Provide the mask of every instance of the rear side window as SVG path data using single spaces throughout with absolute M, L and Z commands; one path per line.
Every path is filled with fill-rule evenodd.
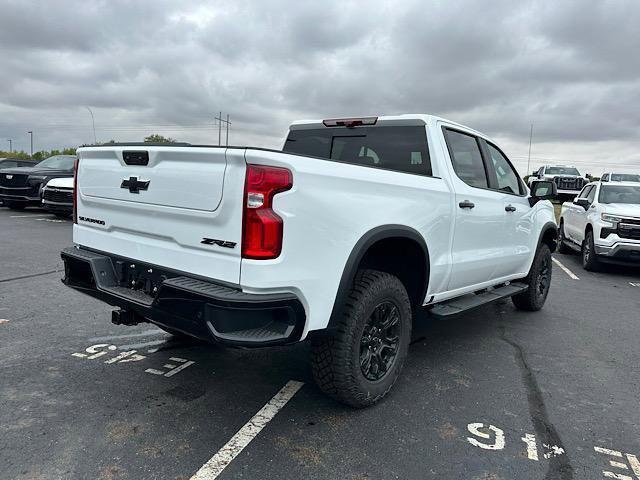
M 452 130 L 446 129 L 446 140 L 455 172 L 458 177 L 467 184 L 473 187 L 482 188 L 488 188 L 487 176 L 479 145 L 476 137 Z
M 431 165 L 428 151 L 425 127 L 421 126 L 382 126 L 378 127 L 334 128 L 329 127 L 304 130 L 291 130 L 283 148 L 285 152 L 324 158 L 346 163 L 386 169 L 415 174 L 432 175 Z

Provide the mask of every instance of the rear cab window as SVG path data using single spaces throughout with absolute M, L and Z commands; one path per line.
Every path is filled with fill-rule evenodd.
M 291 130 L 285 142 L 283 151 L 289 153 L 322 158 L 339 162 L 428 176 L 432 176 L 432 171 L 427 142 L 426 130 L 425 126 L 360 126 L 351 128 L 343 127 L 323 127 Z

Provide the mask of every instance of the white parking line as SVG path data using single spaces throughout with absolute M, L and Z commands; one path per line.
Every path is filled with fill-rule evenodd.
M 191 480 L 215 480 L 229 464 L 260 432 L 274 416 L 278 413 L 303 385 L 303 383 L 295 381 L 290 381 L 259 411 L 207 462 L 191 477 Z
M 556 264 L 571 278 L 575 280 L 579 280 L 579 277 L 577 276 L 563 264 L 558 260 L 554 257 L 552 257 L 552 261 Z

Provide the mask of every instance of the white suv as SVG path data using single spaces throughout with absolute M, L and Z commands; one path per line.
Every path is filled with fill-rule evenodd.
M 582 252 L 583 267 L 588 270 L 596 270 L 601 261 L 632 263 L 640 263 L 640 184 L 635 182 L 594 182 L 585 186 L 578 196 L 571 202 L 565 202 L 562 206 L 559 231 L 559 252 L 565 253 L 575 250 Z

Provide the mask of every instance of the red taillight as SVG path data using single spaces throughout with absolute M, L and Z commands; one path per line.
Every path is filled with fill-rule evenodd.
M 74 163 L 74 171 L 73 194 L 73 222 L 77 225 L 77 199 L 78 195 L 77 180 L 79 161 L 77 157 Z
M 277 193 L 292 189 L 292 175 L 290 171 L 284 168 L 256 165 L 247 165 L 246 175 L 243 220 L 242 253 L 242 258 L 259 259 L 272 259 L 278 257 L 281 251 L 283 234 L 283 221 L 272 209 L 272 200 Z

